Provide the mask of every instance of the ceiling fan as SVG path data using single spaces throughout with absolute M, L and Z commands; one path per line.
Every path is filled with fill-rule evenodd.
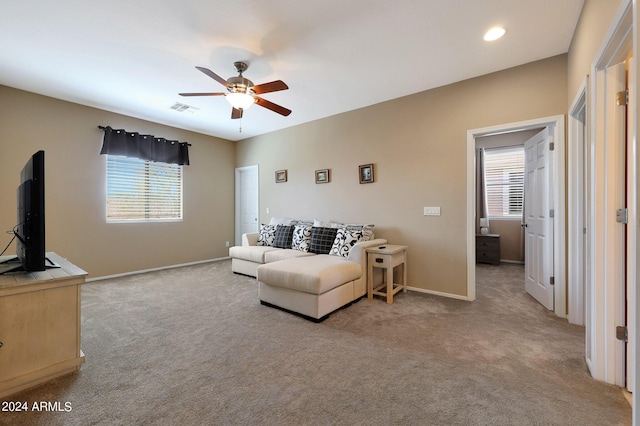
M 231 119 L 237 119 L 242 118 L 243 111 L 251 107 L 254 103 L 284 116 L 288 116 L 292 111 L 288 109 L 264 99 L 256 95 L 289 89 L 283 81 L 278 80 L 258 85 L 254 85 L 252 81 L 243 77 L 242 73 L 247 70 L 248 66 L 245 62 L 234 62 L 234 67 L 240 75 L 225 80 L 207 68 L 196 66 L 198 70 L 215 80 L 227 88 L 227 92 L 199 93 L 178 93 L 182 96 L 225 96 L 232 107 Z

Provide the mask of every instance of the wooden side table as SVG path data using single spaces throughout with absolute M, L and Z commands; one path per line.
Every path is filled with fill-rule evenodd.
M 407 273 L 406 264 L 406 256 L 407 246 L 393 245 L 383 245 L 366 249 L 368 270 L 367 279 L 367 289 L 368 299 L 372 300 L 374 295 L 385 296 L 388 304 L 393 303 L 393 296 L 402 289 L 406 294 L 406 277 Z M 383 283 L 375 288 L 373 288 L 373 268 L 380 268 L 385 269 Z M 401 267 L 401 283 L 394 283 L 394 268 Z

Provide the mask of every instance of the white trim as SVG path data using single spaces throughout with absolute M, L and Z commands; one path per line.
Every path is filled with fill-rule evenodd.
M 567 279 L 568 283 L 568 319 L 571 324 L 585 325 L 585 283 L 587 279 L 584 275 L 585 264 L 585 238 L 584 230 L 587 226 L 584 222 L 584 207 L 586 201 L 584 195 L 584 185 L 586 169 L 585 164 L 585 145 L 588 138 L 584 123 L 579 119 L 581 114 L 586 123 L 588 115 L 587 91 L 588 77 L 585 77 L 577 92 L 569 110 L 568 123 L 568 168 L 567 172 L 568 180 L 567 184 L 568 190 L 568 208 L 567 213 L 570 220 L 568 224 L 568 245 L 567 249 L 568 263 Z
M 475 262 L 476 258 L 475 251 L 476 219 L 476 174 L 475 139 L 478 133 L 474 131 L 467 131 L 467 216 L 466 220 L 467 252 L 467 299 L 471 301 L 475 300 L 476 296 L 475 273 Z
M 638 271 L 636 260 L 636 255 L 638 248 L 638 216 L 636 208 L 638 204 L 638 159 L 636 153 L 635 135 L 636 131 L 634 113 L 636 109 L 636 87 L 637 81 L 634 75 L 635 71 L 636 61 L 633 57 L 628 60 L 629 76 L 628 80 L 629 100 L 627 111 L 627 150 L 626 154 L 627 170 L 627 201 L 629 226 L 627 232 L 627 245 L 626 249 L 627 259 L 627 291 L 626 298 L 628 302 L 626 307 L 629 342 L 627 346 L 627 364 L 626 387 L 629 392 L 635 393 L 635 371 L 637 367 L 631 360 L 635 359 L 635 324 L 634 320 L 637 307 L 635 303 L 637 289 L 635 284 Z
M 420 293 L 428 294 L 438 296 L 454 299 L 462 300 L 467 301 L 473 301 L 467 297 L 459 295 L 430 290 L 422 288 L 407 286 L 407 290 L 414 291 Z
M 590 91 L 590 114 L 589 155 L 592 160 L 589 169 L 589 190 L 591 194 L 588 207 L 589 215 L 588 219 L 590 233 L 588 243 L 591 248 L 587 262 L 594 267 L 587 283 L 589 296 L 586 330 L 586 340 L 592 345 L 587 349 L 588 365 L 593 378 L 624 387 L 625 375 L 625 357 L 624 344 L 615 338 L 615 327 L 624 323 L 624 297 L 620 281 L 622 275 L 620 269 L 621 231 L 620 225 L 615 223 L 615 211 L 617 203 L 617 191 L 620 187 L 619 162 L 620 146 L 613 142 L 617 130 L 607 99 L 612 100 L 614 87 L 610 85 L 609 68 L 624 61 L 633 49 L 634 41 L 632 35 L 634 27 L 631 0 L 624 0 L 607 32 L 591 66 Z M 636 224 L 628 224 L 629 229 L 634 229 Z
M 500 262 L 503 263 L 511 264 L 524 265 L 525 262 L 524 261 L 514 260 L 501 259 Z
M 100 281 L 114 278 L 118 278 L 146 273 L 171 269 L 207 263 L 222 261 L 230 259 L 230 257 L 226 256 L 228 257 L 217 258 L 178 264 L 171 265 L 159 267 L 116 274 L 105 276 L 95 277 L 86 279 L 85 283 L 86 282 Z
M 551 207 L 555 212 L 553 221 L 554 235 L 554 243 L 553 275 L 555 279 L 554 293 L 555 301 L 555 315 L 562 317 L 566 317 L 566 277 L 565 254 L 566 250 L 565 231 L 565 159 L 565 115 L 557 115 L 548 117 L 469 130 L 467 132 L 467 276 L 467 296 L 468 300 L 474 300 L 476 295 L 475 272 L 475 139 L 479 137 L 503 133 L 549 127 L 555 146 L 550 178 L 554 185 L 554 190 Z
M 634 391 L 632 395 L 632 419 L 633 425 L 640 426 L 640 391 L 636 388 L 640 381 L 640 369 L 638 365 L 638 355 L 640 351 L 640 291 L 637 290 L 640 283 L 640 276 L 637 265 L 640 260 L 640 253 L 637 249 L 637 242 L 640 241 L 640 226 L 637 226 L 635 230 L 636 252 L 631 254 L 635 257 L 634 262 L 636 266 L 635 270 L 636 274 L 635 279 L 629 281 L 635 289 L 635 294 L 632 300 L 635 307 L 631 315 L 631 323 L 633 327 L 629 334 L 632 338 L 631 345 L 631 359 L 629 360 L 635 367 L 633 374 Z M 637 169 L 640 164 L 640 149 L 638 149 L 638 139 L 637 135 L 639 123 L 638 95 L 639 91 L 638 87 L 640 82 L 640 67 L 636 59 L 635 70 L 632 75 L 635 82 L 631 87 L 632 108 L 631 113 L 632 136 L 630 142 L 631 146 L 635 153 L 636 173 L 633 191 L 635 195 L 636 205 L 629 206 L 637 211 L 640 207 L 640 197 L 638 197 L 638 192 L 640 188 L 640 174 Z M 637 57 L 637 55 L 640 50 L 640 42 L 639 27 L 640 13 L 636 0 L 633 0 L 633 17 L 632 21 L 633 43 L 632 47 Z

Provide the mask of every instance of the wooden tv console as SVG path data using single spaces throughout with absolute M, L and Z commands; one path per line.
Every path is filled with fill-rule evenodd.
M 84 361 L 84 355 L 80 349 L 81 313 L 81 285 L 85 280 L 86 272 L 51 251 L 46 256 L 61 267 L 40 272 L 4 274 L 0 276 L 0 398 L 40 384 L 60 376 L 77 371 Z M 8 267 L 0 265 L 0 273 Z M 11 256 L 0 257 L 1 261 Z

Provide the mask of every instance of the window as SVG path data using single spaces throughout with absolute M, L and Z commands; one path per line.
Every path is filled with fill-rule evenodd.
M 485 190 L 489 218 L 507 218 L 520 219 L 523 213 L 524 199 L 524 146 L 517 146 L 504 148 L 486 149 L 484 159 L 484 168 Z
M 106 222 L 158 221 L 167 221 L 182 220 L 182 166 L 115 155 L 107 155 Z

